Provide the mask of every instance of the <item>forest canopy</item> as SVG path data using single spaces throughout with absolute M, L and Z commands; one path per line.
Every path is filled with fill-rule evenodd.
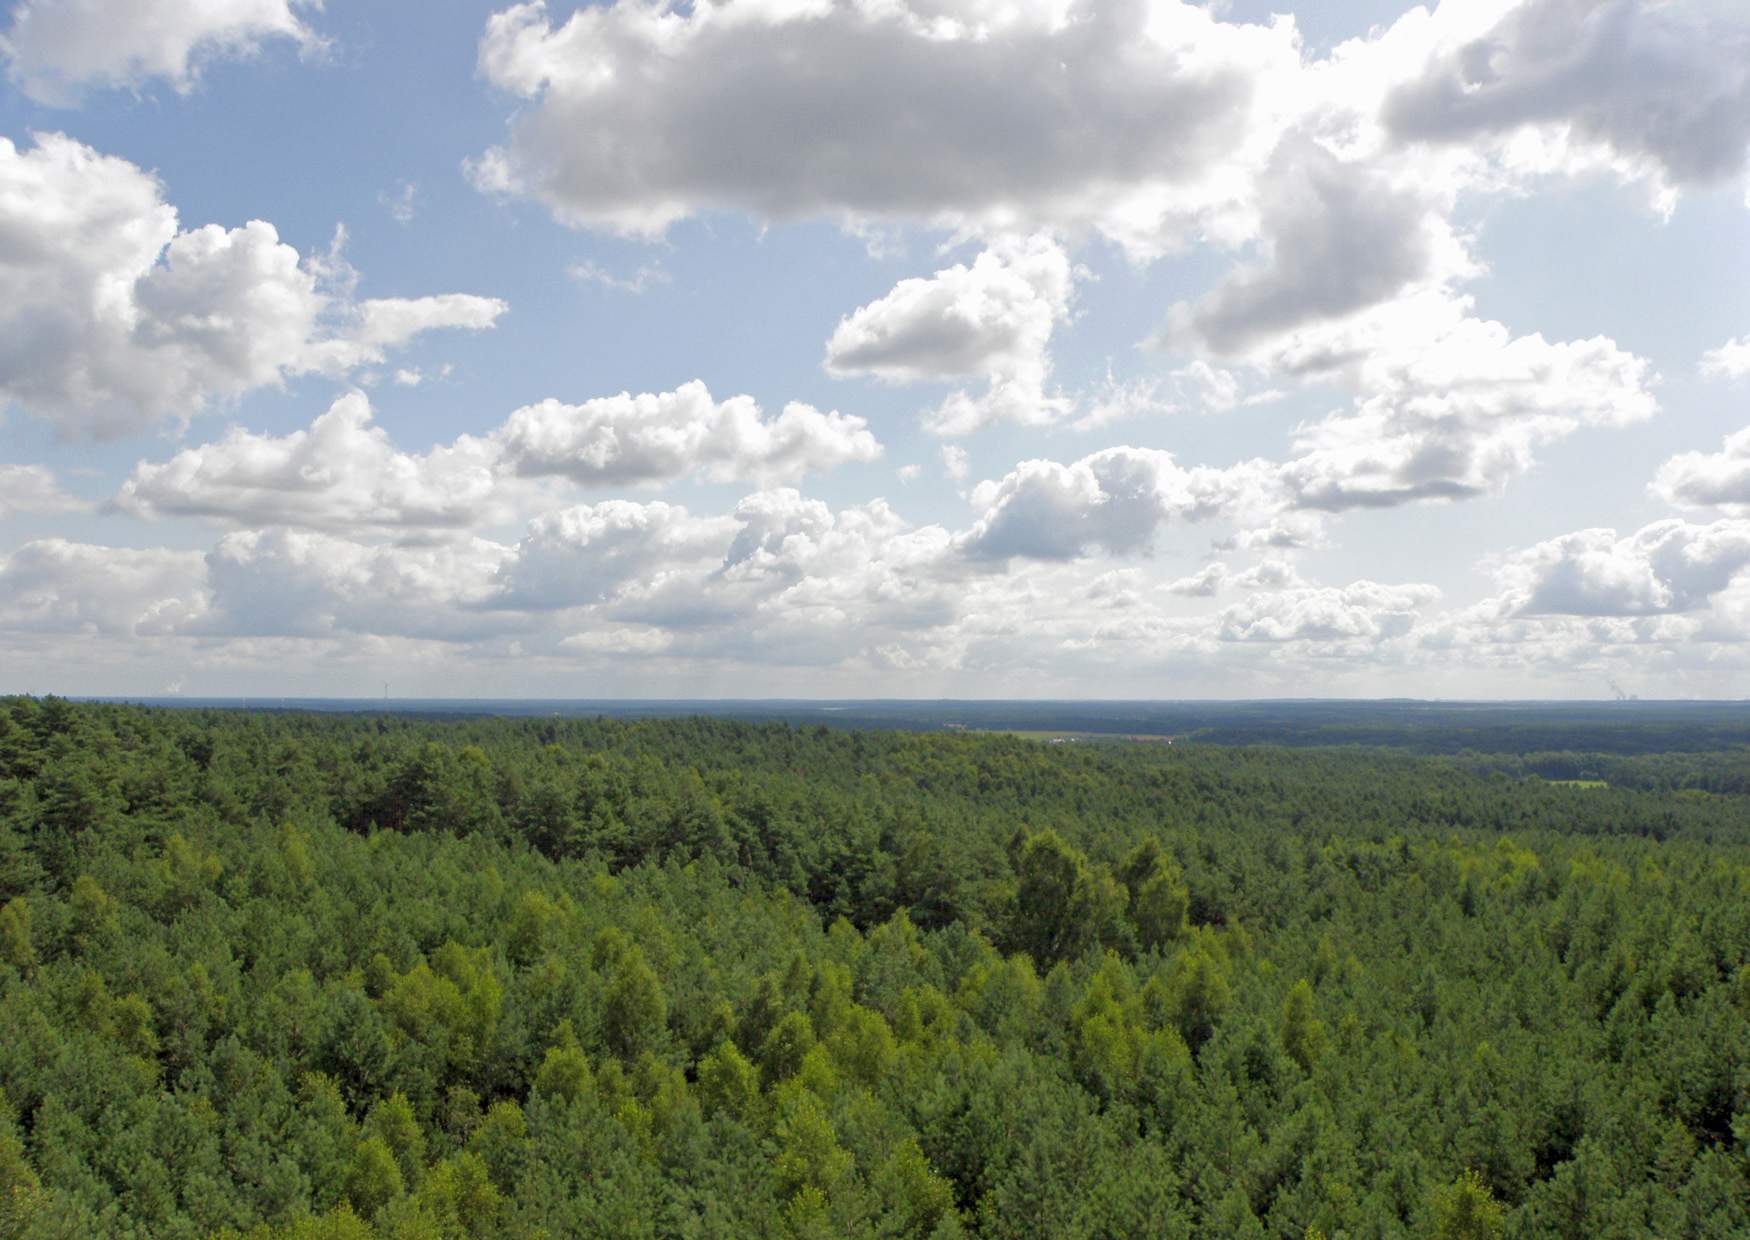
M 1056 745 L 996 734 L 837 730 L 721 720 L 461 719 L 157 709 L 0 698 L 0 1234 L 30 1237 L 821 1236 L 1721 1236 L 1750 1233 L 1750 804 L 1745 750 L 1419 752 L 1362 747 Z

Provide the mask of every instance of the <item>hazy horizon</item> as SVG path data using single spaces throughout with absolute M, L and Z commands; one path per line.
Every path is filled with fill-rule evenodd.
M 711 697 L 567 696 L 543 697 L 531 695 L 415 696 L 326 695 L 308 696 L 274 693 L 213 695 L 179 694 L 54 694 L 50 692 L 23 696 L 63 696 L 75 701 L 160 703 L 182 701 L 268 701 L 388 703 L 426 702 L 633 703 L 685 704 L 704 703 L 855 703 L 927 704 L 952 703 L 1200 705 L 1231 705 L 1285 703 L 1418 704 L 1441 705 L 1534 705 L 1551 704 L 1645 706 L 1689 704 L 1719 706 L 1750 704 L 1750 699 L 1736 698 L 1519 698 L 1286 696 L 1233 698 L 1201 697 L 1161 697 L 1139 698 L 1111 697 L 843 697 L 775 696 Z

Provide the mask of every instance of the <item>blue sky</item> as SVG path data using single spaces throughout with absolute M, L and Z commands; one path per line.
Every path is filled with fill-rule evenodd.
M 1481 0 L 1426 9 L 1372 0 L 1271 17 L 1271 5 L 1160 0 L 738 0 L 689 6 L 265 0 L 13 0 L 0 27 L 0 449 L 0 690 L 112 693 L 503 695 L 1601 696 L 1610 677 L 1646 697 L 1750 696 L 1750 23 L 1731 0 Z

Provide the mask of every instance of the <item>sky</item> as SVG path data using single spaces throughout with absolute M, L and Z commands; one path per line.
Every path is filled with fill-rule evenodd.
M 1280 0 L 737 0 L 492 3 L 488 0 L 9 0 L 0 35 L 0 691 L 162 696 L 1241 698 L 1245 697 L 1750 698 L 1750 7 L 1737 0 L 1327 0 L 1282 13 Z

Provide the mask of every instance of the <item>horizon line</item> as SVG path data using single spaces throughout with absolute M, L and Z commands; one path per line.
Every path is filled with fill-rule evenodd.
M 1731 697 L 1642 698 L 1575 697 L 1523 698 L 1463 697 L 1260 696 L 1256 697 L 859 697 L 729 696 L 695 697 L 478 695 L 468 696 L 307 695 L 264 693 L 201 694 L 59 693 L 27 691 L 0 692 L 0 697 L 63 698 L 69 701 L 109 703 L 212 703 L 225 702 L 344 703 L 366 705 L 406 703 L 523 703 L 673 705 L 715 704 L 732 705 L 928 705 L 951 704 L 984 705 L 1123 705 L 1127 706 L 1281 704 L 1421 705 L 1599 705 L 1627 707 L 1653 705 L 1750 705 L 1750 698 Z

